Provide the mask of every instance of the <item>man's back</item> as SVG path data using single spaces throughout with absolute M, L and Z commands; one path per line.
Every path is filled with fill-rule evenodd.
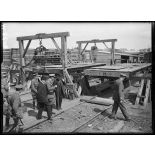
M 37 89 L 37 101 L 41 103 L 43 102 L 44 103 L 48 103 L 48 98 L 47 97 L 48 91 L 47 93 L 47 88 L 46 84 L 44 84 L 41 82 L 39 82 Z
M 115 81 L 113 87 L 112 86 L 113 92 L 113 99 L 116 100 L 120 101 L 120 98 L 124 99 L 124 87 L 123 83 L 121 79 L 119 79 Z

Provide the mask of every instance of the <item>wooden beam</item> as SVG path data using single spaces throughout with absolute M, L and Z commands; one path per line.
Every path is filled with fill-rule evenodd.
M 64 75 L 67 79 L 69 83 L 69 84 L 73 85 L 73 92 L 75 96 L 75 97 L 79 97 L 79 96 L 75 88 L 75 87 L 74 83 L 73 83 L 71 78 L 67 70 L 68 69 L 64 69 L 63 74 L 64 72 Z
M 112 48 L 111 55 L 112 65 L 114 65 L 114 61 L 115 51 L 115 42 L 113 40 L 112 44 Z
M 109 48 L 105 43 L 104 41 L 103 44 L 107 47 L 105 48 Z
M 58 45 L 54 38 L 51 38 L 51 39 L 53 42 L 56 48 L 61 52 L 61 50 Z
M 79 43 L 78 46 L 78 51 L 80 62 L 82 60 L 83 62 L 81 52 L 81 43 Z
M 66 37 L 70 35 L 69 32 L 58 32 L 60 33 L 55 33 L 47 34 L 43 33 L 29 36 L 17 37 L 17 39 L 18 41 L 23 40 L 31 40 L 42 39 L 55 38 L 62 37 Z
M 95 39 L 97 40 L 93 40 L 83 41 L 79 41 L 75 42 L 79 44 L 80 43 L 95 43 L 108 42 L 114 42 L 118 40 L 116 39 L 111 39 L 99 40 Z
M 24 44 L 22 40 L 20 40 L 19 43 L 19 47 L 20 61 L 20 72 L 22 85 L 24 83 L 25 79 L 23 67 L 23 63 L 25 63 L 25 61 L 23 57 L 22 58 L 24 51 Z
M 150 80 L 147 80 L 146 89 L 144 103 L 145 108 L 148 102 L 150 90 Z
M 25 49 L 22 57 L 24 58 L 27 52 L 31 42 L 31 40 L 29 40 Z
M 81 53 L 82 54 L 85 50 L 88 44 L 87 42 L 84 48 Z
M 138 92 L 135 103 L 135 105 L 138 105 L 140 100 L 140 96 L 142 96 L 142 92 L 144 85 L 144 79 L 141 80 L 141 85 Z
M 23 41 L 19 41 L 19 48 L 20 60 L 20 66 L 22 66 L 22 60 L 23 56 L 22 58 L 24 52 Z
M 61 59 L 62 57 L 62 64 L 64 70 L 67 66 L 67 38 L 65 37 L 61 37 L 61 45 L 62 55 Z

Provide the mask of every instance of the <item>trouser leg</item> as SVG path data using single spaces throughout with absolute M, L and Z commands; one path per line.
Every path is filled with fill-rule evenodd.
M 51 105 L 46 105 L 46 108 L 48 119 L 51 119 L 52 112 L 51 107 Z
M 35 108 L 35 100 L 33 100 L 33 108 Z
M 119 106 L 124 117 L 127 119 L 129 118 L 126 108 L 123 101 L 121 101 L 119 105 Z
M 114 103 L 112 111 L 112 116 L 115 116 L 117 112 L 118 108 L 118 102 L 114 101 Z
M 59 108 L 61 108 L 62 102 L 62 96 L 60 96 L 59 99 Z
M 42 118 L 42 113 L 44 109 L 44 106 L 43 105 L 39 105 L 39 110 L 38 111 L 37 118 L 40 119 Z
M 5 126 L 8 127 L 9 127 L 9 124 L 10 116 L 6 116 L 5 121 Z
M 58 93 L 59 92 L 55 91 L 56 101 L 56 109 L 58 109 L 59 105 L 59 98 Z

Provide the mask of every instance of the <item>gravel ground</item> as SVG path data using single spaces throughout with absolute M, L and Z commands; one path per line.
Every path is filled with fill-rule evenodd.
M 80 125 L 94 117 L 95 115 L 105 109 L 104 108 L 104 107 L 99 105 L 95 105 L 87 103 L 81 103 L 81 104 L 74 107 L 55 117 L 54 117 L 52 121 L 48 121 L 41 124 L 40 125 L 26 131 L 26 133 L 36 133 L 51 132 L 53 133 L 58 132 L 62 133 L 67 132 L 71 132 L 76 128 L 80 126 Z
M 149 103 L 144 109 L 142 106 L 132 105 L 131 101 L 130 104 L 126 104 L 127 110 L 132 120 L 128 122 L 124 121 L 124 117 L 119 109 L 117 115 L 117 120 L 110 119 L 108 116 L 111 114 L 111 109 L 107 110 L 103 115 L 99 115 L 96 119 L 91 121 L 75 132 L 78 133 L 101 133 L 106 134 L 115 129 L 118 131 L 113 133 L 126 134 L 147 134 L 152 133 L 152 105 Z M 26 131 L 28 133 L 47 133 L 45 132 L 52 133 L 69 133 L 71 132 L 78 127 L 92 118 L 100 112 L 106 108 L 106 107 L 98 105 L 86 103 L 81 103 L 81 104 L 74 107 L 55 117 L 53 119 L 51 122 L 48 121 L 41 124 L 40 125 Z M 111 89 L 107 89 L 106 91 L 100 93 L 99 96 L 107 98 L 111 97 Z

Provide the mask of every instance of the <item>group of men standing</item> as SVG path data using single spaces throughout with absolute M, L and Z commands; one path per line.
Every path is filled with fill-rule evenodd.
M 63 94 L 63 83 L 60 74 L 56 74 L 54 78 L 54 74 L 51 74 L 45 73 L 41 76 L 37 74 L 34 74 L 34 78 L 32 79 L 31 88 L 32 95 L 33 99 L 33 107 L 35 110 L 36 106 L 36 102 L 37 102 L 37 106 L 38 110 L 37 119 L 41 119 L 42 118 L 42 114 L 43 110 L 46 110 L 47 112 L 48 120 L 50 120 L 52 115 L 52 107 L 55 103 L 56 105 L 56 109 L 59 110 L 61 109 L 62 98 Z
M 33 74 L 33 78 L 31 82 L 31 91 L 33 99 L 33 109 L 38 108 L 37 120 L 42 118 L 42 113 L 45 109 L 46 110 L 48 118 L 48 120 L 51 120 L 52 112 L 52 107 L 55 103 L 56 109 L 59 110 L 61 109 L 62 99 L 64 95 L 64 92 L 63 87 L 65 83 L 64 83 L 60 74 L 52 74 L 44 73 L 43 75 L 35 74 Z M 14 121 L 14 126 L 17 126 L 23 117 L 22 115 L 22 111 L 21 107 L 23 106 L 20 97 L 20 92 L 23 88 L 22 85 L 17 85 L 16 84 L 15 89 L 16 90 L 11 93 L 9 91 L 8 80 L 7 82 L 6 74 L 2 79 L 2 83 L 1 88 L 3 95 L 3 97 L 6 101 L 4 105 L 7 103 L 9 108 L 5 111 L 6 118 L 6 122 L 5 124 L 8 128 L 9 124 L 10 117 L 12 117 Z M 127 75 L 121 74 L 119 79 L 114 78 L 112 81 L 113 87 L 112 85 L 113 94 L 114 106 L 113 104 L 112 114 L 110 118 L 116 119 L 116 114 L 119 106 L 124 116 L 126 121 L 129 121 L 130 119 L 124 104 L 124 86 L 123 82 Z M 4 111 L 4 106 L 3 109 Z

